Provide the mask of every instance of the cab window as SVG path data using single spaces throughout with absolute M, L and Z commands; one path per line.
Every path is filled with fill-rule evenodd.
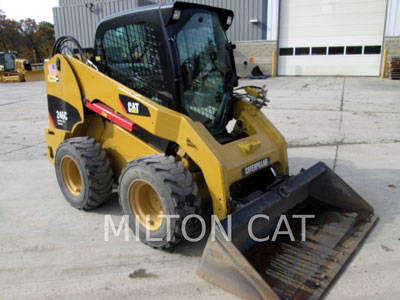
M 151 24 L 143 23 L 138 24 L 131 24 L 106 31 L 102 40 L 106 63 L 106 71 L 110 77 L 129 87 L 157 103 L 169 107 L 168 102 L 158 91 L 166 89 L 160 58 L 160 45 L 155 35 L 155 30 Z

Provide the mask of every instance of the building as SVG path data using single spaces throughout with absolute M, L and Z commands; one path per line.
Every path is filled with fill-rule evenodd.
M 359 76 L 380 76 L 384 59 L 384 49 L 387 48 L 386 73 L 391 56 L 400 56 L 400 0 L 248 0 L 189 0 L 191 2 L 228 8 L 235 12 L 235 19 L 227 35 L 237 46 L 235 56 L 238 73 L 242 75 L 248 75 L 254 66 L 258 65 L 264 73 L 271 74 L 273 66 L 277 75 L 336 75 Z M 72 35 L 87 49 L 93 48 L 94 33 L 98 22 L 106 16 L 121 11 L 150 4 L 171 2 L 166 0 L 59 0 L 59 7 L 53 8 L 56 38 L 63 35 Z

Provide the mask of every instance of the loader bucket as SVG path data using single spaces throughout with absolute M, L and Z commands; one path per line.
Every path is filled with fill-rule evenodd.
M 24 73 L 25 79 L 25 81 L 29 82 L 34 81 L 43 81 L 44 79 L 44 71 L 42 70 L 33 70 L 31 71 L 27 71 Z
M 231 216 L 232 235 L 230 241 L 224 237 L 222 230 L 228 233 L 229 223 L 228 217 L 221 221 L 221 229 L 216 225 L 215 238 L 210 236 L 203 253 L 198 271 L 200 276 L 217 285 L 246 299 L 318 299 L 322 297 L 342 269 L 349 261 L 378 219 L 373 213 L 373 208 L 330 169 L 324 164 L 320 162 L 309 169 L 294 176 L 273 188 L 268 192 L 234 212 Z M 273 242 L 274 233 L 278 228 L 281 232 L 288 230 L 284 221 L 278 226 L 282 214 L 286 215 L 293 238 L 288 234 L 277 234 Z M 248 229 L 251 217 L 257 215 L 267 215 L 269 220 L 261 217 L 253 218 L 252 229 L 253 239 Z M 260 239 L 269 236 L 269 241 L 256 242 L 254 236 Z M 315 216 L 305 219 L 304 225 L 298 215 Z

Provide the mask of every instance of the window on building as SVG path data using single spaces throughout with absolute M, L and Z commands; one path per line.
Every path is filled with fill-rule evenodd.
M 279 51 L 279 55 L 282 56 L 292 56 L 293 54 L 293 48 L 280 48 Z
M 103 41 L 103 45 L 107 66 L 107 71 L 112 78 L 133 89 L 161 105 L 168 106 L 166 102 L 161 99 L 158 91 L 165 88 L 165 82 L 162 70 L 159 51 L 160 45 L 155 36 L 155 30 L 151 24 L 144 23 L 128 25 L 109 30 L 104 34 Z
M 378 46 L 364 46 L 364 54 L 368 54 L 366 55 L 373 54 L 380 54 L 381 52 L 381 46 L 377 45 Z
M 346 49 L 346 55 L 361 55 L 362 53 L 362 46 L 347 46 Z
M 297 47 L 299 48 L 295 48 L 295 55 L 309 55 L 310 53 L 310 48 L 308 47 Z
M 312 55 L 326 55 L 327 53 L 327 47 L 312 47 Z
M 334 46 L 336 47 L 329 47 L 328 54 L 331 55 L 343 55 L 344 53 L 344 47 L 342 46 L 338 46 L 340 47 Z

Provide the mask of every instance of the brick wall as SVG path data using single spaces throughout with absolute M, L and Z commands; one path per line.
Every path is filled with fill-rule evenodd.
M 246 76 L 250 75 L 253 68 L 258 65 L 264 74 L 271 75 L 272 65 L 272 52 L 276 47 L 276 41 L 242 41 L 240 42 L 235 42 L 236 48 L 234 51 L 235 61 L 237 72 L 239 76 Z M 250 57 L 254 57 L 254 63 L 250 62 Z M 247 65 L 243 63 L 247 61 Z
M 385 37 L 384 40 L 384 48 L 386 48 L 388 49 L 387 60 L 385 68 L 385 77 L 389 77 L 390 76 L 389 69 L 389 64 L 392 56 L 399 56 L 400 58 L 400 37 Z

